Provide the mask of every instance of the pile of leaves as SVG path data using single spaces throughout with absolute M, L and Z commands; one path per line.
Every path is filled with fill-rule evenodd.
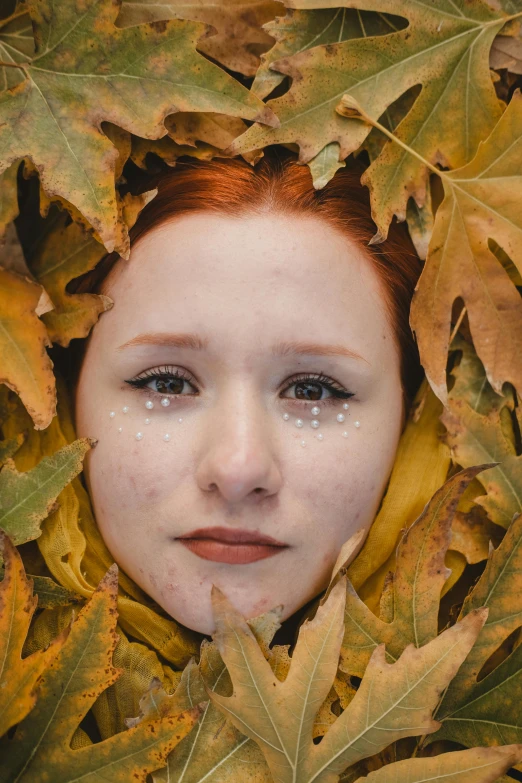
M 129 256 L 129 229 L 154 192 L 141 192 L 139 178 L 184 156 L 258 159 L 267 145 L 280 144 L 294 151 L 320 190 L 353 153 L 367 163 L 362 183 L 369 188 L 378 244 L 394 218 L 405 220 L 424 267 L 412 304 L 411 321 L 429 384 L 444 406 L 441 422 L 453 462 L 450 474 L 416 521 L 403 531 L 375 613 L 358 595 L 341 567 L 303 625 L 294 647 L 272 643 L 281 621 L 276 609 L 246 622 L 216 588 L 212 595 L 217 631 L 185 668 L 173 694 L 153 677 L 126 729 L 102 740 L 92 731 L 91 707 L 122 675 L 112 661 L 117 642 L 117 568 L 111 568 L 88 600 L 67 590 L 39 568 L 38 541 L 62 491 L 79 475 L 90 440 L 78 439 L 20 473 L 13 460 L 27 432 L 0 441 L 0 783 L 85 780 L 202 783 L 236 781 L 412 783 L 440 779 L 452 783 L 522 780 L 522 443 L 521 438 L 522 336 L 522 7 L 517 0 L 263 0 L 183 4 L 145 0 L 5 0 L 0 3 L 0 382 L 24 405 L 36 430 L 45 432 L 57 414 L 56 382 L 48 349 L 85 337 L 112 302 L 105 296 L 67 293 L 67 284 L 95 267 L 107 251 Z M 68 607 L 71 618 L 47 647 L 26 653 L 35 618 L 52 607 Z M 448 549 L 465 558 L 464 572 L 446 594 Z M 8 419 L 7 397 L 0 396 L 0 425 Z

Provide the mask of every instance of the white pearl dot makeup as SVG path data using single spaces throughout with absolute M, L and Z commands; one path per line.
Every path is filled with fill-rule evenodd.
M 313 431 L 328 425 L 331 420 L 329 416 L 326 420 L 322 417 L 322 422 L 317 418 L 321 412 L 321 408 L 315 405 L 305 411 L 311 413 L 311 419 L 306 419 L 299 417 L 293 419 L 293 423 L 298 429 L 302 429 L 305 425 L 309 424 Z M 149 431 L 153 439 L 161 439 L 165 442 L 172 441 L 172 435 L 168 432 L 155 431 L 154 426 L 154 418 L 158 416 L 160 417 L 167 414 L 155 413 L 152 418 L 147 417 L 143 420 L 145 425 L 151 426 Z M 334 421 L 341 423 L 345 422 L 347 417 L 350 417 L 350 413 L 337 413 Z M 163 409 L 169 408 L 171 404 L 171 399 L 165 396 L 161 398 L 160 403 Z M 151 400 L 146 400 L 145 407 L 148 411 L 154 409 L 155 403 Z M 142 440 L 144 436 L 144 432 L 140 430 L 136 432 L 134 436 L 137 441 Z M 319 441 L 324 441 L 324 436 L 323 432 L 316 432 L 313 437 Z M 338 433 L 345 439 L 350 438 L 350 432 L 345 429 Z M 292 419 L 291 414 L 284 412 L 282 418 L 286 423 Z M 118 414 L 116 410 L 109 410 L 109 419 L 115 419 Z M 131 410 L 130 406 L 126 405 L 121 408 L 121 413 L 126 414 Z M 360 428 L 361 424 L 360 420 L 354 420 L 353 425 L 356 429 Z M 349 411 L 349 405 L 346 401 L 342 406 L 344 411 Z M 302 447 L 306 446 L 306 440 L 303 439 L 298 441 Z M 123 433 L 123 426 L 118 426 L 116 432 Z M 177 417 L 178 424 L 183 422 L 183 417 Z

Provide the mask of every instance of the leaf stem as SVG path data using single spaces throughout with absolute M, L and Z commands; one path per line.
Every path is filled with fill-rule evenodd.
M 25 72 L 26 70 L 24 65 L 17 64 L 8 62 L 0 61 L 0 66 L 3 67 L 8 67 L 17 68 L 22 70 Z
M 459 329 L 465 314 L 466 314 L 467 310 L 466 306 L 464 306 L 461 311 L 454 328 L 450 336 L 449 343 L 450 347 L 452 343 L 455 336 Z
M 360 119 L 375 127 L 383 133 L 392 141 L 399 145 L 406 151 L 415 157 L 434 173 L 443 178 L 444 172 L 439 169 L 406 144 L 384 126 L 378 121 L 369 116 L 356 100 L 350 94 L 344 94 L 335 110 L 343 116 L 355 119 Z

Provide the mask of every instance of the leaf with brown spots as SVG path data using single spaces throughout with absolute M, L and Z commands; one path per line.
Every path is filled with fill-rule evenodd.
M 45 672 L 40 683 L 36 705 L 26 718 L 19 724 L 13 737 L 1 744 L 0 779 L 1 783 L 40 783 L 44 781 L 71 780 L 71 773 L 86 783 L 96 783 L 102 779 L 117 783 L 127 783 L 131 780 L 145 783 L 146 775 L 162 766 L 167 755 L 191 729 L 200 713 L 199 706 L 156 721 L 149 721 L 100 742 L 73 749 L 71 739 L 78 726 L 98 696 L 117 679 L 121 671 L 112 666 L 112 655 L 118 639 L 116 632 L 118 571 L 115 565 L 109 570 L 89 601 L 72 624 L 67 641 Z
M 198 40 L 208 31 L 202 23 L 176 20 L 118 28 L 113 24 L 120 7 L 120 0 L 31 0 L 28 5 L 35 30 L 36 54 L 20 68 L 26 79 L 0 95 L 0 172 L 22 157 L 31 157 L 48 196 L 74 209 L 74 215 L 93 227 L 97 235 L 109 251 L 115 249 L 127 255 L 126 235 L 122 232 L 115 190 L 115 172 L 120 152 L 100 129 L 101 122 L 109 122 L 142 137 L 156 139 L 166 134 L 164 119 L 169 114 L 179 111 L 219 112 L 277 125 L 273 112 L 236 80 L 196 51 Z
M 451 527 L 456 508 L 463 493 L 475 476 L 487 466 L 481 465 L 461 471 L 448 480 L 434 495 L 418 519 L 405 532 L 397 548 L 396 565 L 393 581 L 388 583 L 389 591 L 385 591 L 384 618 L 377 617 L 363 602 L 349 583 L 345 611 L 345 631 L 341 650 L 340 669 L 348 674 L 362 677 L 372 653 L 382 643 L 386 643 L 386 661 L 392 662 L 397 660 L 407 645 L 412 643 L 418 648 L 437 636 L 441 590 L 450 573 L 445 564 L 445 556 L 451 541 Z
M 410 644 L 395 664 L 385 662 L 384 644 L 374 650 L 359 689 L 342 714 L 329 728 L 318 745 L 312 742 L 312 734 L 316 713 L 328 694 L 334 680 L 343 633 L 343 620 L 346 586 L 344 577 L 333 588 L 313 619 L 302 624 L 292 657 L 289 671 L 283 683 L 276 678 L 249 626 L 220 591 L 214 585 L 212 597 L 216 626 L 214 637 L 232 680 L 233 694 L 227 697 L 208 690 L 208 694 L 214 703 L 242 733 L 252 738 L 261 748 L 274 779 L 282 783 L 335 783 L 343 771 L 360 760 L 379 752 L 400 738 L 430 733 L 439 726 L 430 716 L 444 690 L 469 651 L 485 619 L 485 610 L 478 610 L 419 649 Z M 513 757 L 508 754 L 504 767 L 498 770 L 500 774 L 508 768 Z
M 422 92 L 397 128 L 400 139 L 430 162 L 441 161 L 450 166 L 461 166 L 472 158 L 480 141 L 490 132 L 501 113 L 501 105 L 495 93 L 489 70 L 489 50 L 494 37 L 504 25 L 505 14 L 480 0 L 445 1 L 436 3 L 413 0 L 346 0 L 334 3 L 330 0 L 287 0 L 288 7 L 309 11 L 339 6 L 407 18 L 407 26 L 389 34 L 320 45 L 271 62 L 270 68 L 291 78 L 291 88 L 283 95 L 267 102 L 280 119 L 280 126 L 266 128 L 256 123 L 233 143 L 229 151 L 239 153 L 277 143 L 290 143 L 299 145 L 300 162 L 310 162 L 328 143 L 337 142 L 340 147 L 339 159 L 344 159 L 362 145 L 372 127 L 354 119 L 341 118 L 336 109 L 343 94 L 350 93 L 375 121 L 398 99 L 415 85 L 422 84 Z M 426 166 L 419 159 L 405 153 L 400 147 L 388 143 L 372 167 L 376 222 L 383 237 L 394 214 L 405 216 L 407 199 L 413 194 L 421 207 L 425 197 Z M 451 132 L 446 128 L 449 115 L 451 119 Z
M 62 491 L 82 470 L 84 457 L 86 453 L 96 441 L 90 438 L 80 438 L 60 449 L 51 456 L 42 458 L 34 468 L 25 472 L 19 472 L 12 458 L 7 459 L 0 472 L 0 528 L 8 534 L 15 545 L 36 539 L 41 535 L 41 522 L 54 510 L 56 498 Z
M 259 64 L 259 56 L 273 45 L 273 41 L 268 32 L 263 29 L 263 24 L 285 11 L 283 3 L 275 0 L 219 0 L 210 3 L 202 0 L 124 0 L 117 24 L 122 27 L 167 19 L 188 19 L 212 25 L 216 29 L 198 43 L 198 50 L 207 56 L 217 61 L 230 70 L 254 77 Z
M 5 533 L 0 530 L 0 549 L 4 562 L 3 578 L 0 584 L 0 736 L 25 718 L 36 702 L 35 686 L 42 673 L 59 650 L 65 640 L 67 633 L 63 634 L 44 651 L 38 651 L 22 660 L 22 650 L 38 599 L 33 594 L 31 581 L 27 579 L 20 555 Z
M 5 384 L 19 395 L 25 407 L 32 418 L 36 429 L 43 429 L 47 428 L 56 412 L 56 391 L 54 375 L 52 369 L 53 365 L 45 349 L 52 345 L 43 322 L 35 314 L 43 292 L 42 287 L 27 278 L 0 268 L 0 382 Z

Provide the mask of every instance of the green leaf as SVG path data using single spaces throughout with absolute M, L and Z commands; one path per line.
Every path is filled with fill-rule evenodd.
M 0 472 L 0 527 L 8 534 L 16 546 L 39 537 L 41 533 L 41 522 L 49 515 L 59 494 L 82 470 L 84 455 L 94 443 L 92 438 L 80 438 L 56 452 L 52 457 L 43 457 L 35 468 L 24 473 L 19 473 L 12 458 L 8 459 Z

